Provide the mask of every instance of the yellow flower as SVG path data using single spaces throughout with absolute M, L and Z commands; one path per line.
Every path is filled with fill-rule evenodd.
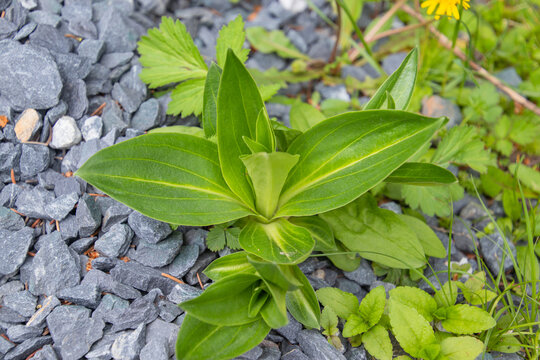
M 469 9 L 470 7 L 469 0 L 425 0 L 420 7 L 424 8 L 428 7 L 427 12 L 430 16 L 436 9 L 435 15 L 435 19 L 439 19 L 441 15 L 442 16 L 454 17 L 459 20 L 460 16 L 459 11 L 459 6 L 461 3 L 464 9 Z

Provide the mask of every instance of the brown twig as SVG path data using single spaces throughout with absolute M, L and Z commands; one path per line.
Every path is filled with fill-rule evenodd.
M 438 31 L 433 25 L 429 25 L 428 28 L 430 32 L 434 35 L 442 46 L 449 50 L 453 51 L 454 54 L 463 61 L 468 63 L 472 69 L 476 71 L 479 75 L 490 82 L 506 94 L 516 103 L 531 111 L 540 117 L 540 108 L 520 94 L 505 85 L 497 78 L 489 73 L 485 68 L 471 60 L 467 59 L 466 54 L 461 49 L 452 46 L 452 41 L 443 34 Z M 406 12 L 420 21 L 424 20 L 422 15 L 407 5 L 402 6 L 402 10 Z
M 365 36 L 365 41 L 368 42 L 375 36 L 389 19 L 405 4 L 406 0 L 400 0 L 394 4 L 380 19 L 370 30 Z
M 97 109 L 92 112 L 90 116 L 101 115 L 104 108 L 105 108 L 106 104 L 106 102 L 103 102 Z
M 336 35 L 336 39 L 329 58 L 328 61 L 329 65 L 335 61 L 340 40 L 342 28 L 342 16 L 341 14 L 342 10 L 340 5 L 338 1 L 336 1 L 337 13 L 337 20 Z
M 196 275 L 200 286 L 203 291 L 204 289 L 204 285 L 203 285 L 200 277 L 198 272 L 197 271 Z
M 161 276 L 165 277 L 176 282 L 180 284 L 185 284 L 184 282 L 180 280 L 173 276 L 166 273 L 161 273 Z

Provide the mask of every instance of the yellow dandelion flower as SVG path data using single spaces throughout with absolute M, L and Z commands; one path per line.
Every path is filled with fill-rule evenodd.
M 461 4 L 465 10 L 470 8 L 469 0 L 424 0 L 421 6 L 423 8 L 427 8 L 427 12 L 430 16 L 435 10 L 435 19 L 439 19 L 441 15 L 442 16 L 454 17 L 454 18 L 459 20 L 460 16 L 459 11 L 459 5 Z

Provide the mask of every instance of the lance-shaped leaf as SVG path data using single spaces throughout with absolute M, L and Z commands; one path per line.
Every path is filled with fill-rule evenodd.
M 303 284 L 296 278 L 293 269 L 296 265 L 283 265 L 271 263 L 253 255 L 248 255 L 247 258 L 249 262 L 257 271 L 257 272 L 265 282 L 269 282 L 276 285 L 286 291 L 290 289 L 294 289 Z
M 394 183 L 400 183 L 404 184 L 425 186 L 432 185 L 445 185 L 457 182 L 456 177 L 449 171 L 439 166 L 433 164 L 423 163 L 409 162 L 402 165 L 388 176 L 385 180 L 385 182 Z
M 243 251 L 233 253 L 219 258 L 215 260 L 204 270 L 204 274 L 214 281 L 217 281 L 228 276 L 244 273 L 249 274 L 256 274 L 256 269 L 247 261 L 247 253 Z
M 271 295 L 261 310 L 260 314 L 267 324 L 272 328 L 279 328 L 285 326 L 288 322 L 286 304 L 286 292 L 287 291 L 272 283 L 265 281 L 266 291 Z
M 248 315 L 248 310 L 251 297 L 255 284 L 261 280 L 258 276 L 249 274 L 238 274 L 221 279 L 209 286 L 202 294 L 195 298 L 179 304 L 186 312 L 202 321 L 216 325 L 236 326 L 252 322 L 256 319 Z
M 219 157 L 223 175 L 231 190 L 250 206 L 254 205 L 254 198 L 252 189 L 248 179 L 245 175 L 246 170 L 240 156 L 251 154 L 250 150 L 243 140 L 243 136 L 256 140 L 268 149 L 272 149 L 272 144 L 275 144 L 273 131 L 257 136 L 257 120 L 261 111 L 265 111 L 263 102 L 254 80 L 241 62 L 236 56 L 233 51 L 229 49 L 220 82 L 217 104 L 218 115 L 217 120 L 217 128 Z M 272 130 L 269 125 L 268 129 Z
M 300 155 L 300 160 L 291 171 L 281 194 L 277 216 L 305 216 L 324 212 L 341 207 L 352 201 L 384 179 L 411 157 L 419 147 L 428 141 L 443 122 L 443 118 L 435 119 L 401 111 L 389 110 L 352 112 L 336 116 L 320 123 L 294 140 L 286 152 Z
M 388 100 L 387 92 L 393 101 L 396 110 L 406 110 L 409 104 L 414 88 L 417 74 L 418 52 L 417 48 L 414 48 L 403 61 L 399 68 L 380 86 L 376 93 L 364 107 L 364 110 L 380 109 Z
M 251 213 L 228 188 L 221 175 L 216 144 L 199 137 L 177 133 L 155 133 L 141 136 L 101 150 L 92 157 L 78 170 L 77 175 L 115 199 L 151 218 L 174 224 L 201 226 L 225 222 L 243 217 Z
M 183 322 L 178 337 L 176 345 L 176 356 L 178 360 L 198 360 L 202 359 L 225 360 L 231 359 L 243 354 L 259 344 L 271 330 L 261 317 L 250 323 L 238 326 L 226 326 L 212 325 L 201 321 L 189 314 L 188 313 Z
M 216 134 L 217 118 L 217 99 L 221 75 L 221 69 L 214 63 L 212 63 L 207 74 L 204 87 L 203 106 L 202 123 L 205 134 L 208 138 Z
M 255 194 L 255 200 L 256 208 L 264 217 L 271 219 L 276 209 L 281 190 L 289 172 L 298 161 L 298 155 L 293 155 L 282 152 L 274 152 L 270 153 L 264 152 L 257 152 L 259 153 L 241 156 L 243 162 L 251 179 Z
M 289 221 L 294 224 L 305 228 L 308 230 L 315 241 L 315 246 L 314 251 L 321 251 L 338 252 L 332 230 L 326 222 L 320 218 L 315 216 L 311 216 L 307 217 L 293 217 L 289 218 Z
M 305 228 L 294 225 L 284 218 L 281 218 L 266 224 L 255 221 L 250 221 L 244 228 L 240 234 L 239 241 L 243 249 L 268 261 L 280 264 L 293 264 L 298 263 L 306 259 L 311 252 L 314 246 L 314 241 L 310 234 Z
M 293 271 L 298 281 L 302 283 L 302 286 L 294 290 L 287 292 L 286 297 L 286 305 L 288 310 L 294 318 L 307 327 L 316 328 L 318 330 L 321 316 L 320 311 L 319 304 L 317 297 L 313 288 L 306 277 L 298 267 L 299 266 L 293 266 Z
M 425 265 L 425 258 L 423 248 L 416 235 L 398 215 L 389 210 L 379 209 L 372 197 L 366 195 L 346 206 L 333 211 L 318 215 L 330 225 L 337 239 L 341 241 L 347 248 L 358 253 L 365 258 L 393 268 L 417 268 Z

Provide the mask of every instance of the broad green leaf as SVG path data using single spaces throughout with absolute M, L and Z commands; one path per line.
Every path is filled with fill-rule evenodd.
M 406 110 L 409 104 L 414 88 L 417 74 L 418 54 L 418 49 L 414 48 L 403 61 L 399 68 L 380 86 L 376 93 L 364 107 L 365 110 L 379 109 L 384 103 L 386 99 L 386 93 L 388 92 L 394 100 L 395 108 L 398 110 Z
M 286 151 L 292 154 L 300 154 L 300 159 L 289 175 L 280 198 L 280 207 L 276 216 L 305 216 L 332 210 L 347 204 L 380 182 L 412 156 L 419 147 L 428 141 L 442 123 L 443 119 L 433 119 L 400 111 L 378 110 L 374 111 L 350 112 L 325 120 L 296 138 Z
M 494 345 L 489 347 L 491 350 L 500 352 L 505 353 L 516 353 L 521 350 L 522 346 L 521 342 L 517 338 L 513 336 L 501 336 L 498 340 Z
M 276 142 L 271 123 L 264 107 L 259 113 L 256 122 L 255 140 L 267 148 L 266 152 L 274 152 L 276 147 Z
M 254 206 L 254 195 L 249 181 L 245 174 L 245 167 L 239 156 L 252 154 L 250 150 L 241 137 L 245 136 L 256 140 L 256 123 L 260 112 L 264 105 L 254 80 L 232 50 L 229 49 L 226 63 L 222 74 L 219 88 L 217 106 L 218 115 L 217 120 L 217 129 L 219 156 L 223 177 L 233 192 L 239 196 L 248 206 Z M 271 138 L 258 142 L 270 149 L 273 142 Z
M 249 49 L 243 49 L 243 45 L 245 41 L 244 23 L 242 18 L 239 14 L 234 20 L 230 22 L 219 31 L 219 35 L 217 39 L 216 50 L 216 59 L 219 66 L 224 67 L 228 49 L 232 49 L 240 61 L 243 63 L 248 59 Z
M 385 306 L 386 302 L 386 294 L 385 290 L 383 286 L 378 286 L 369 292 L 362 300 L 360 304 L 359 311 L 360 316 L 368 323 L 369 327 L 371 327 L 378 323 L 384 311 Z
M 324 115 L 318 110 L 314 107 L 299 100 L 298 99 L 291 107 L 289 115 L 291 127 L 302 132 L 304 132 L 308 130 L 325 119 Z
M 290 41 L 283 32 L 279 30 L 269 31 L 259 26 L 251 27 L 246 29 L 246 34 L 249 41 L 254 48 L 263 53 L 271 53 L 275 52 L 280 56 L 284 58 L 295 58 L 309 60 L 309 57 L 301 53 Z
M 306 259 L 312 251 L 315 242 L 308 231 L 304 228 L 294 225 L 284 218 L 280 218 L 266 224 L 260 223 L 254 220 L 250 221 L 244 228 L 240 234 L 239 240 L 243 249 L 268 261 L 280 264 L 293 264 L 298 263 Z
M 449 281 L 444 284 L 441 289 L 435 293 L 434 298 L 436 302 L 438 307 L 446 307 L 454 305 L 456 303 L 458 294 L 458 287 L 454 281 Z
M 432 343 L 434 344 L 429 344 L 423 348 L 420 352 L 419 357 L 422 359 L 439 359 L 439 355 L 441 351 L 441 346 L 436 343 Z
M 433 314 L 437 309 L 437 303 L 428 293 L 418 288 L 406 286 L 400 286 L 390 290 L 390 298 L 395 301 L 414 309 L 430 323 L 433 319 Z
M 140 61 L 143 66 L 143 69 L 140 75 L 141 79 L 152 88 L 163 86 L 171 83 L 175 83 L 190 79 L 203 79 L 206 75 L 207 67 L 186 28 L 179 20 L 175 21 L 172 18 L 162 17 L 159 29 L 155 28 L 149 30 L 147 35 L 142 37 L 138 44 L 138 51 L 141 56 Z
M 427 224 L 421 220 L 415 217 L 407 215 L 399 215 L 400 218 L 408 225 L 410 229 L 414 231 L 418 239 L 422 245 L 424 251 L 426 255 L 434 257 L 443 258 L 446 256 L 446 250 L 444 246 L 439 238 Z
M 385 182 L 424 186 L 435 185 L 442 185 L 451 184 L 457 182 L 456 177 L 449 171 L 437 165 L 426 163 L 409 162 L 404 164 L 389 175 L 385 180 Z
M 137 137 L 99 151 L 93 156 L 77 171 L 76 175 L 117 200 L 149 217 L 168 223 L 195 226 L 203 226 L 225 222 L 247 216 L 251 213 L 228 188 L 221 174 L 219 164 L 216 143 L 190 135 L 167 133 L 157 133 Z
M 444 329 L 455 334 L 471 334 L 480 332 L 492 328 L 496 323 L 494 319 L 485 311 L 477 307 L 471 306 L 464 304 L 459 304 L 444 308 L 445 318 L 441 322 Z M 443 309 L 439 309 L 440 312 Z
M 241 251 L 221 257 L 215 260 L 204 270 L 204 274 L 215 282 L 232 275 L 241 274 L 250 274 L 255 275 L 256 269 L 247 261 L 247 252 Z
M 365 319 L 357 313 L 353 313 L 348 317 L 346 322 L 343 328 L 343 337 L 351 337 L 362 334 L 369 330 L 371 327 Z
M 270 153 L 264 152 L 259 152 L 254 154 L 244 155 L 240 157 L 244 164 L 251 179 L 255 195 L 255 199 L 256 209 L 264 216 L 269 219 L 272 218 L 276 209 L 280 193 L 290 171 L 298 161 L 299 156 L 290 154 L 283 152 L 274 152 Z
M 267 281 L 264 282 L 267 288 L 266 292 L 267 291 L 271 296 L 261 310 L 260 314 L 268 325 L 272 328 L 279 328 L 284 326 L 288 323 L 286 303 L 286 290 L 285 290 L 274 284 Z
M 409 307 L 391 299 L 389 300 L 389 313 L 390 321 L 394 335 L 403 349 L 408 353 L 414 357 L 419 357 L 423 348 L 436 342 L 434 332 L 429 322 L 413 308 Z
M 260 318 L 248 324 L 237 326 L 221 326 L 213 325 L 203 322 L 188 314 L 183 321 L 178 337 L 176 348 L 176 358 L 179 360 L 198 360 L 202 359 L 227 360 L 241 355 L 259 344 L 266 336 L 270 330 L 267 324 Z
M 173 89 L 171 93 L 171 100 L 169 103 L 167 110 L 167 114 L 176 115 L 181 115 L 181 117 L 186 117 L 192 114 L 198 115 L 202 113 L 203 107 L 203 101 L 204 93 L 205 79 L 192 79 L 183 82 Z
M 440 343 L 441 347 L 441 354 L 449 360 L 475 360 L 482 352 L 484 347 L 482 341 L 472 337 L 468 336 L 463 336 L 461 337 L 452 337 L 445 339 Z
M 237 274 L 223 278 L 209 286 L 202 294 L 195 298 L 181 303 L 180 306 L 189 314 L 204 322 L 215 325 L 235 326 L 246 324 L 253 322 L 256 318 L 250 317 L 248 311 L 252 293 L 256 284 L 261 281 L 258 276 L 249 274 Z
M 203 138 L 205 138 L 205 133 L 200 127 L 194 126 L 175 125 L 175 126 L 164 127 L 153 129 L 149 131 L 150 134 L 163 133 L 175 133 L 182 134 L 191 135 Z M 210 140 L 212 139 L 207 139 Z
M 336 241 L 336 247 L 334 250 L 324 251 L 326 256 L 335 266 L 344 271 L 351 272 L 357 269 L 361 262 L 361 258 L 358 256 L 356 252 L 352 252 L 343 245 L 340 241 Z M 336 255 L 330 255 L 333 253 L 340 253 Z M 342 254 L 347 253 L 349 254 Z
M 495 298 L 497 295 L 493 292 L 484 288 L 486 284 L 486 275 L 484 271 L 478 272 L 472 275 L 464 284 L 460 282 L 456 282 L 456 284 L 462 291 L 463 295 L 468 303 L 472 305 L 482 305 Z M 518 251 L 518 257 L 519 255 L 519 249 Z M 519 264 L 519 257 L 518 262 Z
M 202 124 L 206 137 L 210 138 L 216 134 L 217 120 L 217 98 L 222 70 L 214 63 L 211 64 L 207 74 L 204 87 L 203 102 Z
M 514 191 L 507 189 L 503 190 L 502 198 L 503 208 L 506 214 L 511 220 L 516 221 L 521 217 L 522 213 L 522 207 L 520 202 L 518 198 L 519 195 Z
M 354 314 L 358 312 L 359 306 L 358 298 L 354 295 L 336 288 L 326 287 L 328 288 L 322 288 L 316 291 L 317 298 L 321 304 L 326 307 L 331 307 L 338 316 L 343 319 L 348 319 L 350 315 Z
M 294 265 L 293 270 L 298 281 L 302 283 L 302 286 L 294 290 L 287 292 L 286 297 L 286 301 L 287 309 L 294 318 L 308 328 L 314 328 L 319 329 L 320 315 L 321 317 L 319 303 L 317 297 L 313 288 L 306 277 L 298 267 Z
M 336 238 L 340 241 L 350 250 L 357 252 L 365 258 L 393 268 L 417 268 L 425 265 L 425 258 L 422 246 L 415 234 L 399 216 L 391 211 L 378 208 L 372 196 L 363 196 L 349 205 L 333 211 L 318 215 L 329 224 L 333 231 Z
M 337 252 L 336 246 L 333 233 L 331 228 L 325 221 L 318 217 L 314 216 L 308 217 L 293 217 L 289 218 L 289 221 L 294 224 L 305 228 L 308 230 L 315 241 L 314 251 L 330 251 Z
M 267 301 L 270 296 L 268 292 L 264 291 L 264 289 L 259 286 L 252 293 L 248 308 L 248 316 L 254 318 L 258 314 L 259 314 L 261 310 Z
M 393 353 L 392 344 L 388 332 L 385 328 L 380 325 L 376 325 L 368 331 L 362 335 L 362 341 L 366 350 L 374 357 L 379 360 L 391 360 Z
M 522 164 L 518 166 L 517 164 L 512 164 L 509 166 L 509 170 L 512 174 L 516 174 L 520 182 L 535 192 L 540 194 L 540 174 L 539 170 L 533 169 Z
M 265 282 L 271 282 L 286 291 L 290 289 L 295 289 L 303 284 L 297 279 L 293 269 L 294 266 L 274 264 L 263 260 L 253 255 L 248 255 L 247 259 L 252 266 L 257 270 L 257 272 Z

